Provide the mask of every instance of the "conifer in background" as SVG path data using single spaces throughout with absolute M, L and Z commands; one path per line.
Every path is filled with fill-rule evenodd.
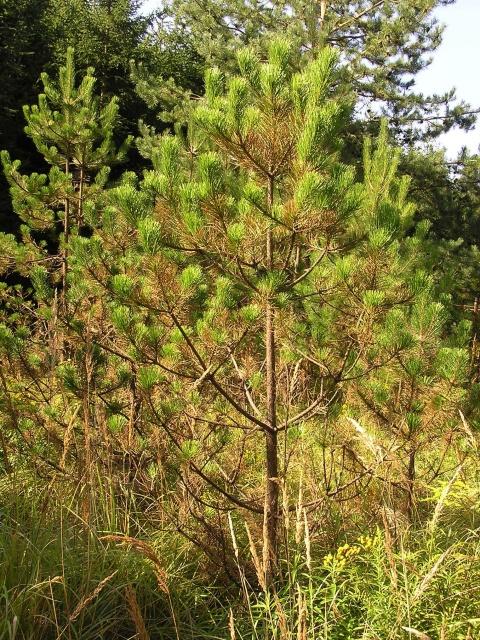
M 36 99 L 38 88 L 36 84 L 41 73 L 51 56 L 50 33 L 46 25 L 45 17 L 48 11 L 49 0 L 4 0 L 0 6 L 0 58 L 2 62 L 0 73 L 0 82 L 3 87 L 0 98 L 0 149 L 5 148 L 28 162 L 28 169 L 32 171 L 35 161 L 33 150 L 26 140 L 23 132 L 24 120 L 22 110 L 23 105 Z M 17 223 L 7 212 L 11 210 L 8 186 L 2 174 L 0 178 L 0 227 L 2 231 L 14 232 L 18 227 Z
M 268 3 L 237 0 L 170 0 L 164 8 L 179 29 L 188 29 L 192 43 L 207 64 L 231 71 L 236 69 L 236 50 L 243 45 L 255 46 L 264 52 L 274 34 L 288 35 L 303 52 L 303 61 L 315 55 L 318 48 L 328 45 L 336 49 L 341 56 L 343 71 L 343 82 L 348 83 L 359 97 L 360 120 L 372 120 L 370 127 L 378 125 L 378 113 L 388 116 L 398 142 L 412 144 L 419 139 L 434 137 L 454 126 L 470 129 L 476 119 L 470 106 L 456 100 L 454 89 L 443 95 L 424 96 L 415 92 L 416 75 L 428 65 L 430 55 L 441 43 L 442 28 L 434 16 L 435 8 L 453 3 L 456 0 L 321 0 L 317 2 L 293 1 Z M 149 94 L 151 102 L 156 88 L 161 103 L 166 87 L 151 77 Z

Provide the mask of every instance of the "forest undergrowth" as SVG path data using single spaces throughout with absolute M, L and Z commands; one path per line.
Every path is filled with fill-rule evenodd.
M 347 510 L 335 514 L 336 532 L 310 531 L 302 508 L 287 518 L 288 548 L 279 586 L 273 592 L 265 586 L 259 553 L 245 523 L 226 514 L 231 537 L 230 566 L 237 571 L 227 583 L 222 575 L 213 575 L 199 550 L 165 522 L 153 502 L 145 513 L 144 495 L 136 495 L 130 484 L 114 483 L 96 474 L 94 501 L 82 487 L 62 477 L 42 481 L 25 473 L 16 473 L 1 482 L 2 522 L 0 533 L 1 620 L 0 637 L 7 639 L 165 639 L 176 638 L 269 639 L 320 639 L 324 640 L 428 638 L 472 640 L 479 637 L 480 557 L 478 510 L 478 470 L 464 468 L 462 476 L 456 474 L 425 494 L 421 520 L 394 533 L 386 511 L 383 525 L 355 527 L 354 516 Z M 376 505 L 363 505 L 364 510 L 376 510 Z

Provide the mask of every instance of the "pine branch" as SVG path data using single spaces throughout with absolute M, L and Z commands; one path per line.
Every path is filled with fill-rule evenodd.
M 333 33 L 349 26 L 357 21 L 362 17 L 367 14 L 373 11 L 383 4 L 384 4 L 385 0 L 379 0 L 370 6 L 366 8 L 347 20 L 334 27 L 330 33 Z

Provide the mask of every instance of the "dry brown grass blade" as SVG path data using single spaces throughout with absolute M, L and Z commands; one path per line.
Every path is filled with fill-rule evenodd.
M 410 602 L 413 604 L 420 599 L 427 589 L 430 583 L 437 573 L 446 557 L 451 552 L 451 547 L 444 552 L 440 556 L 432 566 L 428 572 L 417 586 L 413 594 Z
M 52 578 L 49 578 L 46 580 L 32 585 L 28 587 L 28 591 L 42 588 L 45 586 L 49 587 L 53 584 L 63 584 L 63 580 L 64 581 L 62 576 L 56 576 Z
M 245 526 L 249 542 L 249 547 L 259 583 L 262 589 L 265 591 L 267 590 L 265 572 L 262 564 L 259 557 L 249 528 L 247 523 L 245 521 Z
M 233 611 L 230 607 L 229 614 L 229 625 L 228 623 L 230 635 L 230 640 L 236 640 L 236 636 L 234 618 Z
M 263 579 L 264 587 L 261 581 L 259 576 L 259 581 L 262 587 L 266 592 L 267 572 L 267 567 L 269 567 L 271 552 L 273 551 L 270 549 L 267 522 L 267 505 L 265 501 L 263 524 L 263 535 L 262 558 L 262 568 L 260 572 L 257 570 L 257 574 L 260 575 L 260 573 L 265 577 Z M 267 496 L 267 491 L 264 495 Z
M 282 498 L 282 506 L 283 524 L 284 528 L 288 535 L 290 528 L 290 513 L 287 486 L 285 482 L 281 482 Z
M 101 540 L 122 545 L 129 545 L 136 551 L 140 553 L 152 563 L 159 588 L 167 597 L 177 640 L 180 640 L 179 631 L 174 608 L 168 584 L 168 575 L 156 553 L 152 546 L 141 540 L 129 536 L 117 535 L 108 535 L 100 538 Z
M 86 607 L 90 605 L 97 597 L 103 589 L 108 582 L 118 573 L 118 569 L 111 574 L 102 580 L 92 592 L 87 596 L 86 596 L 80 601 L 75 609 L 70 616 L 69 619 L 70 622 L 74 621 Z
M 312 562 L 311 551 L 310 532 L 308 522 L 306 509 L 304 509 L 304 534 L 305 554 L 305 558 L 307 567 L 310 573 L 312 572 Z
M 290 640 L 291 635 L 289 631 L 288 620 L 285 610 L 280 600 L 276 594 L 274 594 L 275 603 L 275 607 L 277 615 L 277 622 L 280 632 L 279 636 L 279 640 Z
M 394 551 L 394 547 L 391 533 L 387 515 L 384 507 L 382 510 L 382 517 L 384 528 L 384 533 L 385 537 L 384 541 L 384 545 L 390 569 L 392 584 L 395 591 L 399 590 L 398 589 L 398 575 L 397 568 L 395 560 Z
M 78 405 L 75 410 L 73 414 L 65 431 L 63 441 L 63 449 L 62 454 L 59 465 L 61 469 L 65 469 L 66 460 L 70 449 L 70 446 L 74 439 L 74 427 L 76 419 L 80 409 L 80 405 Z
M 297 602 L 298 615 L 297 626 L 297 640 L 307 640 L 307 614 L 306 597 L 302 593 L 299 585 L 297 583 L 297 589 L 298 593 Z
M 432 640 L 431 637 L 424 633 L 417 630 L 417 629 L 411 627 L 407 627 L 403 626 L 402 629 L 412 636 L 419 639 L 420 640 Z
M 121 545 L 127 545 L 132 547 L 136 551 L 140 553 L 153 564 L 158 585 L 161 591 L 168 595 L 169 595 L 168 581 L 168 576 L 160 560 L 152 547 L 147 543 L 141 540 L 129 536 L 115 535 L 107 535 L 100 538 L 102 541 L 111 542 Z
M 298 495 L 296 509 L 296 518 L 295 541 L 298 546 L 299 545 L 302 537 L 303 527 L 303 473 L 302 473 L 299 484 Z
M 366 449 L 367 449 L 372 453 L 374 457 L 376 462 L 381 462 L 384 457 L 384 453 L 381 446 L 376 443 L 374 439 L 360 423 L 356 420 L 350 417 L 348 419 L 351 424 L 354 428 L 357 434 L 357 439 L 363 443 Z
M 443 509 L 444 505 L 453 486 L 463 468 L 464 464 L 462 463 L 455 471 L 452 477 L 443 490 L 437 503 L 432 517 L 428 525 L 428 529 L 431 534 L 434 531 Z
M 229 526 L 235 557 L 238 563 L 239 557 L 239 550 L 237 541 L 236 536 L 234 531 L 233 520 L 232 522 L 231 512 L 228 512 L 228 520 Z
M 471 445 L 473 450 L 476 451 L 478 450 L 478 444 L 474 434 L 469 426 L 465 417 L 461 410 L 459 410 L 460 419 L 461 419 L 462 426 L 469 440 L 470 445 Z
M 127 585 L 125 589 L 125 599 L 127 604 L 127 608 L 135 628 L 137 640 L 150 640 L 150 637 L 146 628 L 145 622 L 137 599 L 135 590 L 131 585 Z

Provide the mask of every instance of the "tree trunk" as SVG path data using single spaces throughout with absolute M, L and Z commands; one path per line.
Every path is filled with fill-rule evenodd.
M 83 224 L 83 203 L 84 187 L 85 173 L 83 164 L 80 169 L 79 181 L 78 202 L 78 216 L 77 225 L 78 227 Z
M 276 378 L 275 311 L 272 303 L 269 298 L 266 307 L 265 335 L 266 353 L 266 375 L 267 419 L 270 430 L 265 432 L 266 446 L 266 485 L 264 515 L 264 552 L 265 574 L 267 586 L 273 581 L 278 567 L 278 518 L 279 496 L 278 471 L 278 448 L 276 394 Z M 273 269 L 273 240 L 271 227 L 267 232 L 266 252 L 268 269 Z M 273 206 L 273 179 L 269 179 L 268 192 L 269 208 Z
M 409 455 L 408 471 L 407 476 L 407 516 L 410 523 L 414 522 L 413 521 L 414 515 L 415 497 L 416 461 L 415 459 L 416 455 L 416 451 L 412 448 Z
M 65 200 L 64 211 L 64 237 L 63 242 L 64 244 L 62 254 L 62 282 L 61 305 L 63 318 L 66 318 L 67 312 L 67 302 L 66 298 L 67 294 L 67 285 L 68 263 L 68 247 L 70 223 L 69 200 L 67 195 Z M 65 173 L 69 174 L 69 161 L 67 157 L 65 164 Z

